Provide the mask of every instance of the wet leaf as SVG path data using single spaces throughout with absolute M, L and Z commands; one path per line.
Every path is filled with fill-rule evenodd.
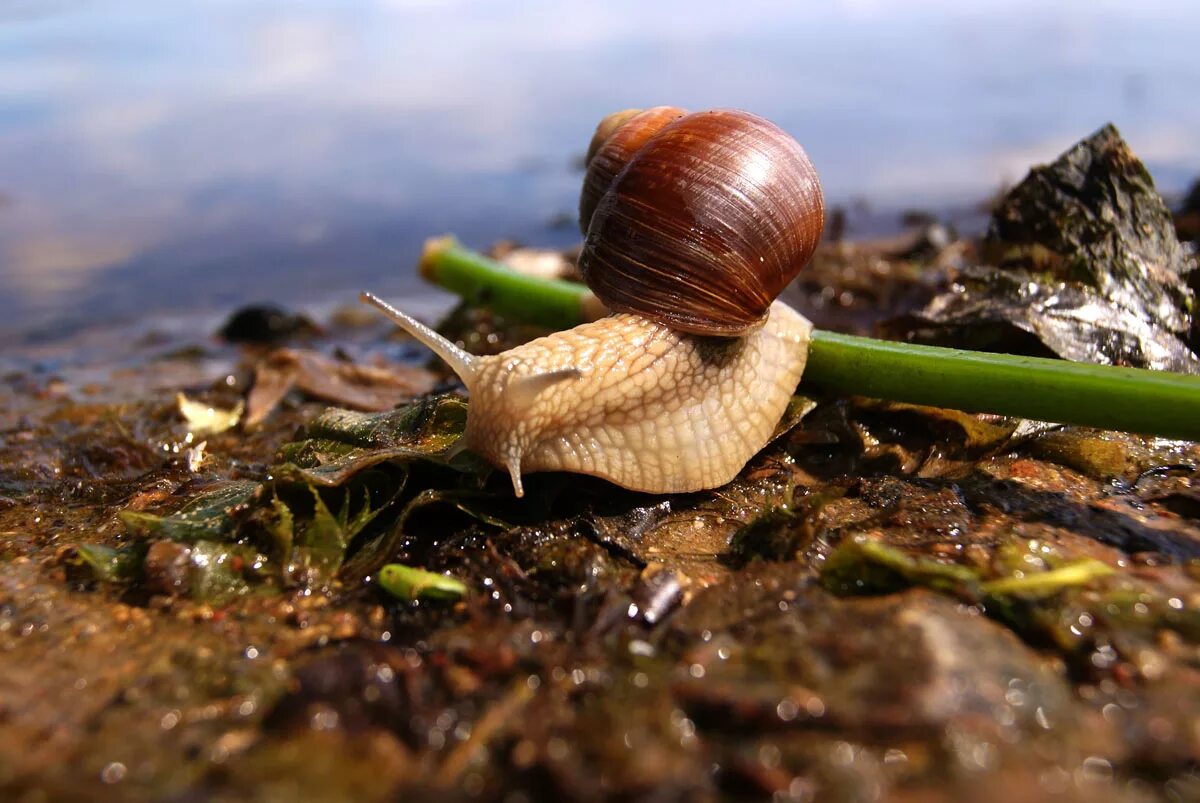
M 286 560 L 290 557 L 295 538 L 295 525 L 294 516 L 289 506 L 277 497 L 272 500 L 272 510 L 273 516 L 265 526 L 274 543 L 274 551 L 276 556 L 281 559 Z
M 265 557 L 249 546 L 212 541 L 200 541 L 190 544 L 164 540 L 151 545 L 146 555 L 144 568 L 147 588 L 161 594 L 186 596 L 204 602 L 224 602 L 231 598 L 249 593 L 256 584 L 266 578 L 261 575 L 266 564 Z
M 1017 431 L 1019 420 L 993 416 L 988 420 L 978 415 L 955 410 L 900 402 L 863 399 L 858 401 L 858 407 L 869 409 L 918 415 L 931 420 L 948 424 L 962 433 L 962 446 L 969 450 L 988 450 L 1000 447 L 1007 443 Z
M 1044 433 L 1029 442 L 1028 450 L 1042 459 L 1064 465 L 1093 478 L 1108 479 L 1121 477 L 1129 473 L 1131 458 L 1129 445 L 1126 441 L 1109 439 L 1094 431 L 1065 430 Z
M 188 424 L 191 432 L 198 434 L 214 434 L 222 432 L 236 426 L 244 409 L 244 405 L 240 400 L 233 409 L 227 410 L 213 407 L 207 404 L 190 399 L 181 391 L 176 397 L 178 409 Z
M 370 414 L 338 409 L 327 410 L 306 427 L 301 440 L 286 445 L 281 449 L 276 474 L 323 486 L 339 486 L 361 471 L 386 462 L 404 462 L 420 458 L 449 466 L 451 457 L 450 451 L 465 429 L 467 405 L 461 398 L 446 395 L 421 400 L 403 408 L 383 413 Z
M 1002 578 L 985 582 L 980 585 L 980 589 L 983 593 L 995 596 L 1010 595 L 1033 596 L 1045 596 L 1057 593 L 1068 587 L 1086 585 L 1098 578 L 1113 574 L 1115 570 L 1109 565 L 1098 560 L 1086 558 L 1068 563 L 1058 568 L 1039 572 L 1027 572 L 1020 575 Z
M 820 575 L 822 583 L 832 591 L 843 594 L 884 593 L 915 585 L 952 593 L 961 593 L 975 586 L 978 581 L 977 574 L 971 569 L 957 564 L 940 562 L 930 559 L 913 557 L 901 550 L 864 535 L 856 535 L 842 541 L 826 561 Z
M 804 522 L 790 508 L 776 507 L 765 511 L 736 532 L 730 542 L 731 558 L 740 564 L 756 557 L 767 560 L 782 561 L 794 559 L 802 545 L 799 532 Z
M 655 562 L 682 569 L 693 577 L 709 576 L 725 571 L 718 559 L 727 554 L 731 540 L 739 529 L 769 509 L 792 504 L 796 480 L 790 460 L 778 455 L 759 455 L 736 480 L 710 492 L 669 497 L 637 495 L 629 497 L 617 512 L 600 515 L 592 512 L 579 518 L 579 522 L 596 540 L 645 564 Z
M 786 434 L 796 427 L 808 413 L 817 407 L 818 403 L 815 399 L 797 394 L 792 397 L 779 422 L 776 426 L 768 442 L 772 442 Z
M 140 574 L 145 555 L 145 548 L 139 545 L 115 548 L 97 544 L 80 544 L 75 549 L 75 564 L 87 570 L 93 579 L 109 583 L 124 583 L 134 579 Z
M 453 577 L 399 564 L 387 564 L 380 569 L 378 580 L 380 586 L 395 597 L 405 600 L 429 599 L 451 601 L 459 599 L 467 593 L 467 586 Z
M 374 411 L 387 410 L 402 402 L 430 391 L 434 385 L 434 375 L 419 367 L 396 364 L 384 368 L 340 361 L 311 350 L 281 348 L 271 352 L 256 365 L 254 386 L 248 397 L 247 427 L 263 421 L 293 387 L 312 397 L 361 410 Z
M 412 516 L 424 509 L 441 505 L 450 506 L 474 520 L 501 529 L 509 529 L 511 524 L 497 517 L 493 509 L 507 501 L 479 491 L 426 489 L 420 492 L 407 502 L 393 524 L 379 537 L 367 542 L 353 555 L 342 569 L 341 575 L 345 579 L 353 580 L 365 577 L 376 571 L 394 553 L 400 543 L 406 536 L 406 526 Z
M 332 513 L 317 489 L 310 488 L 314 502 L 314 513 L 298 540 L 309 565 L 316 570 L 321 580 L 328 580 L 341 565 L 351 540 L 371 522 L 387 504 L 372 510 L 369 490 L 363 488 L 363 500 L 355 513 L 351 513 L 352 504 L 350 490 L 346 489 L 343 501 L 336 514 Z
M 1075 587 L 1084 586 L 1114 573 L 1112 566 L 1093 558 L 1065 560 L 1051 552 L 1034 563 L 1042 563 L 1041 569 L 1021 557 L 1025 555 L 1041 555 L 1029 549 L 1037 542 L 1015 541 L 1001 548 L 996 553 L 1009 561 L 993 567 L 1004 574 L 989 579 L 984 577 L 982 571 L 956 563 L 946 563 L 923 557 L 916 557 L 898 548 L 861 534 L 844 540 L 827 559 L 819 577 L 826 588 L 839 594 L 888 593 L 916 585 L 973 600 L 992 598 L 1002 603 L 1012 602 L 1012 598 L 1045 598 Z M 1013 609 L 1005 605 L 993 613 L 1003 616 L 1013 616 Z
M 234 480 L 216 484 L 187 503 L 176 512 L 167 516 L 161 516 L 128 510 L 119 512 L 119 516 L 131 534 L 144 537 L 162 537 L 185 542 L 224 539 L 233 531 L 236 513 L 255 498 L 261 491 L 262 485 L 256 481 Z

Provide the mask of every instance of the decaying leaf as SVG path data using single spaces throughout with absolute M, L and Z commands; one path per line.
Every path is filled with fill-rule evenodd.
M 1036 168 L 1001 201 L 993 216 L 982 253 L 989 266 L 966 271 L 949 292 L 937 297 L 919 315 L 893 323 L 890 330 L 919 341 L 1028 353 L 1041 347 L 1067 359 L 1200 374 L 1200 362 L 1187 345 L 1195 301 L 1186 281 L 1196 262 L 1176 238 L 1172 218 L 1148 173 L 1111 124 L 1071 148 L 1052 164 Z
M 119 516 L 131 534 L 146 537 L 158 537 L 184 542 L 223 539 L 233 528 L 235 515 L 262 491 L 262 483 L 242 480 L 233 480 L 216 484 L 189 501 L 174 514 L 161 516 L 130 510 L 122 511 Z
M 222 432 L 236 426 L 244 410 L 244 404 L 239 401 L 233 409 L 227 410 L 218 408 L 191 399 L 180 391 L 176 397 L 177 405 L 181 414 L 187 422 L 191 431 L 197 434 L 214 434 Z
M 76 567 L 84 569 L 94 579 L 102 582 L 115 583 L 127 582 L 135 578 L 141 570 L 146 550 L 140 545 L 115 548 L 97 544 L 81 544 L 76 547 L 71 561 Z
M 406 365 L 394 365 L 383 368 L 340 361 L 311 350 L 280 348 L 271 352 L 256 364 L 254 386 L 248 396 L 247 426 L 253 426 L 265 419 L 289 391 L 296 389 L 312 397 L 360 410 L 375 411 L 388 410 L 403 402 L 430 391 L 435 384 L 433 375 L 422 368 Z
M 822 584 L 836 593 L 852 594 L 865 593 L 885 593 L 913 585 L 917 585 L 946 592 L 960 592 L 972 590 L 979 580 L 974 569 L 956 563 L 912 556 L 901 550 L 864 535 L 856 535 L 843 541 L 827 560 L 821 571 Z
M 356 474 L 381 463 L 419 458 L 447 462 L 449 451 L 461 435 L 465 426 L 467 405 L 462 398 L 444 395 L 420 400 L 403 408 L 382 413 L 370 414 L 338 409 L 329 409 L 308 425 L 298 440 L 284 446 L 279 456 L 281 474 L 296 474 L 305 481 L 324 486 L 340 485 Z
M 1085 558 L 1048 571 L 1028 573 L 1001 578 L 981 583 L 980 590 L 986 594 L 996 596 L 1007 595 L 1044 596 L 1053 594 L 1073 586 L 1087 585 L 1095 579 L 1113 574 L 1115 570 L 1109 565 L 1097 560 Z
M 1002 565 L 992 568 L 1004 573 L 991 575 L 985 570 L 957 563 L 910 555 L 906 551 L 859 533 L 843 541 L 829 557 L 821 571 L 821 582 L 830 590 L 841 594 L 885 593 L 909 586 L 920 586 L 970 599 L 1017 597 L 1037 598 L 1052 595 L 1077 586 L 1086 586 L 1096 580 L 1113 574 L 1115 570 L 1108 564 L 1092 558 L 1081 558 L 1037 569 L 1027 562 L 1020 562 L 1011 567 Z

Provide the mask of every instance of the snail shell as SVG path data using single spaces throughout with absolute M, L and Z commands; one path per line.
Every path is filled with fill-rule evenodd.
M 672 106 L 619 113 L 603 120 L 592 142 L 580 205 L 581 226 L 587 236 L 578 263 L 590 290 L 611 310 L 637 313 L 683 332 L 728 336 L 742 335 L 763 323 L 775 298 L 812 256 L 824 224 L 823 196 L 816 172 L 800 144 L 772 123 L 745 111 L 723 110 L 688 113 Z

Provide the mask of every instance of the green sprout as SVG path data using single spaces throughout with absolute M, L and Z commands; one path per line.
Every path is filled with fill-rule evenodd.
M 459 599 L 467 593 L 467 587 L 461 582 L 453 577 L 395 563 L 381 567 L 378 577 L 379 585 L 389 593 L 400 599 L 411 601 L 421 599 L 452 601 Z

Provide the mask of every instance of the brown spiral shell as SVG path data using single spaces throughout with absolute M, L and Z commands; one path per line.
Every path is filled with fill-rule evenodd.
M 581 227 L 586 235 L 578 266 L 591 290 L 612 310 L 637 313 L 681 331 L 707 335 L 741 335 L 761 324 L 775 298 L 812 256 L 824 225 L 824 199 L 816 172 L 799 143 L 769 121 L 740 110 L 719 110 L 689 113 L 673 107 L 618 112 L 601 123 L 589 151 L 588 168 L 581 197 Z

